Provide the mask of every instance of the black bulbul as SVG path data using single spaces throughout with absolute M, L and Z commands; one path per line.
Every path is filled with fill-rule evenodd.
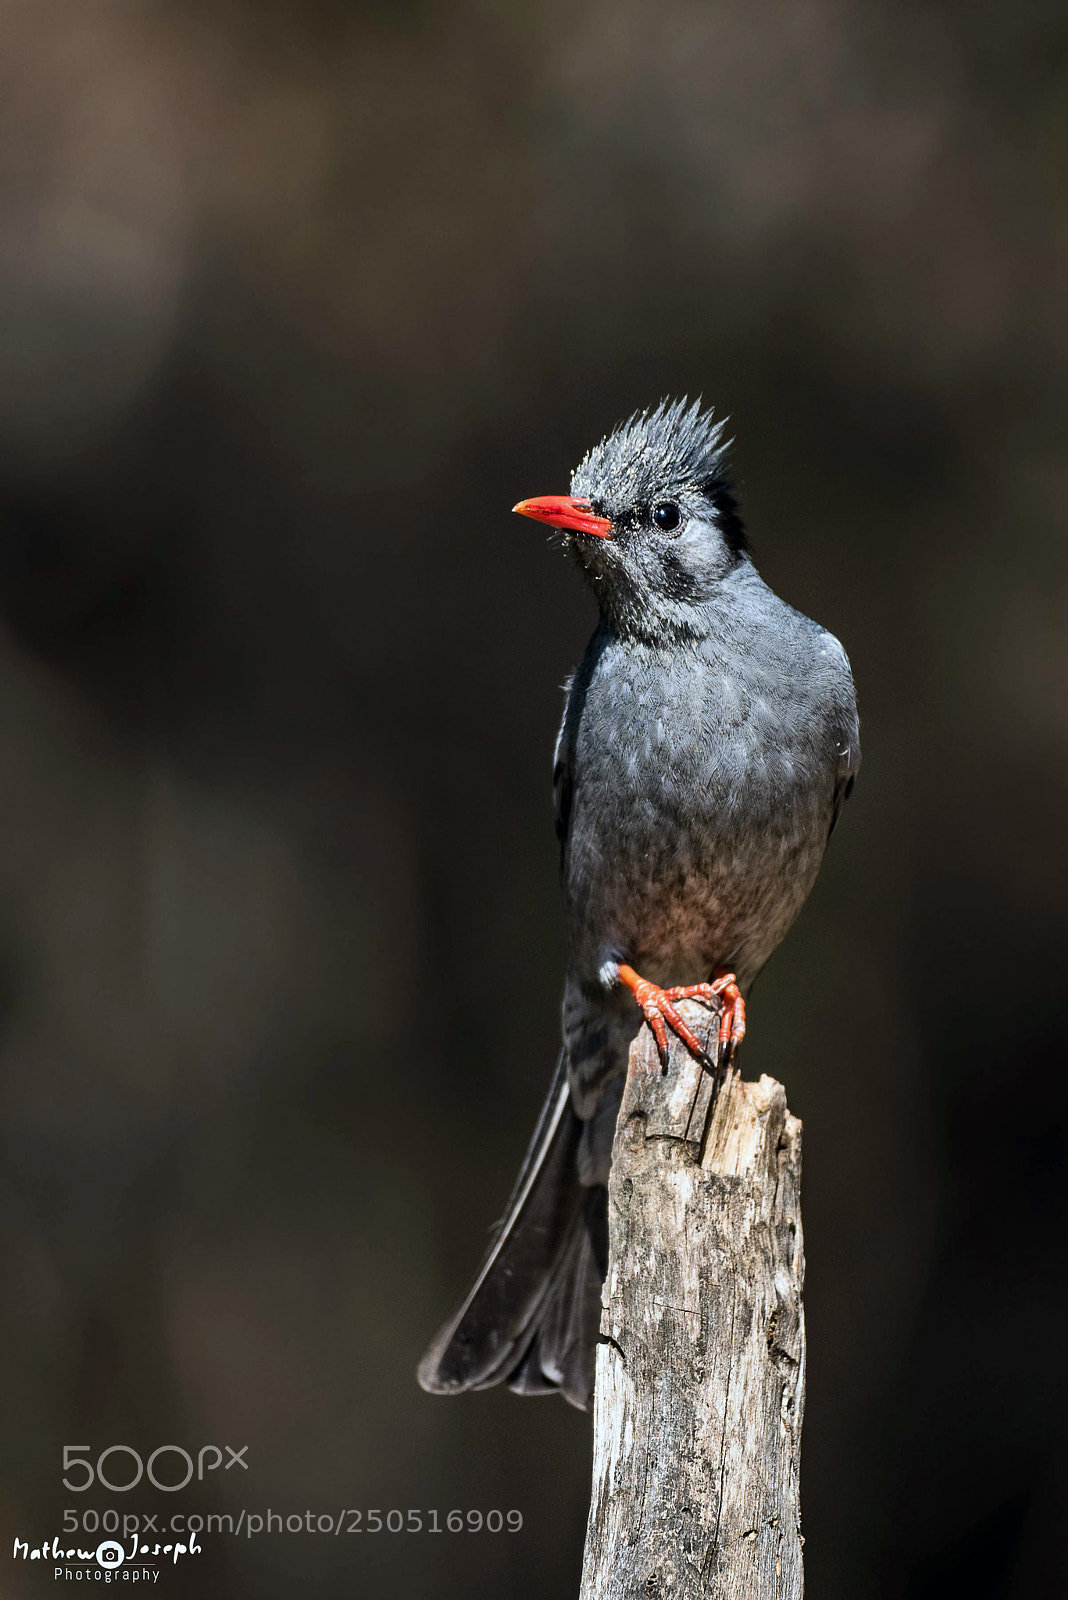
M 721 1055 L 731 1056 L 745 1029 L 745 994 L 802 907 L 859 764 L 858 722 L 849 663 L 838 640 L 777 597 L 758 576 L 725 471 L 724 425 L 683 400 L 634 415 L 590 451 L 572 476 L 570 496 L 525 500 L 513 509 L 559 529 L 598 601 L 600 620 L 570 685 L 555 755 L 554 786 L 567 930 L 562 1049 L 550 1093 L 503 1221 L 473 1288 L 422 1359 L 418 1380 L 429 1392 L 450 1393 L 506 1382 L 520 1394 L 558 1391 L 579 1408 L 590 1404 L 607 1245 L 606 1188 L 613 1132 L 631 1042 L 645 1017 L 664 1056 L 668 1028 L 712 1066 L 672 1002 L 687 995 L 721 1005 Z

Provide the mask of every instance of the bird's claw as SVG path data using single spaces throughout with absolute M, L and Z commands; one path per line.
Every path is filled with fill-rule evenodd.
M 717 968 L 713 975 L 712 987 L 720 999 L 719 1043 L 718 1058 L 728 1068 L 732 1066 L 735 1053 L 746 1032 L 746 1013 L 745 1002 L 738 987 L 735 974 L 722 968 Z
M 619 981 L 631 990 L 653 1034 L 662 1068 L 666 1071 L 668 1063 L 668 1027 L 677 1036 L 703 1067 L 714 1072 L 718 1063 L 731 1064 L 735 1050 L 745 1032 L 745 1007 L 734 974 L 717 968 L 711 982 L 665 989 L 639 976 L 630 966 L 620 965 L 618 973 Z M 720 1015 L 717 1061 L 713 1060 L 673 1003 L 683 999 L 693 999 L 718 1007 Z
M 684 990 L 664 990 L 646 980 L 640 980 L 635 997 L 654 1036 L 662 1069 L 666 1072 L 668 1064 L 668 1048 L 667 1027 L 671 1029 L 701 1064 L 712 1071 L 715 1064 L 705 1050 L 701 1042 L 689 1027 L 673 1003 L 676 999 L 697 998 Z

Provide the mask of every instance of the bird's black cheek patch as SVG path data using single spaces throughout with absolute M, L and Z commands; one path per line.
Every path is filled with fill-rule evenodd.
M 675 552 L 669 550 L 661 553 L 660 558 L 664 590 L 671 599 L 682 601 L 691 601 L 698 598 L 700 590 L 698 581 Z

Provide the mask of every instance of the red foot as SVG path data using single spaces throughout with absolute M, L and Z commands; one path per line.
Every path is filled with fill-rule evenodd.
M 733 974 L 717 968 L 712 982 L 664 989 L 640 977 L 632 967 L 622 963 L 618 970 L 618 980 L 632 991 L 654 1036 L 662 1065 L 666 1070 L 668 1048 L 667 1027 L 671 1028 L 697 1060 L 709 1070 L 715 1070 L 715 1065 L 672 1002 L 690 998 L 709 1003 L 720 1000 L 719 1057 L 728 1063 L 745 1032 L 745 1006 Z
M 712 987 L 722 996 L 721 1005 L 719 1035 L 719 1056 L 729 1065 L 733 1060 L 734 1054 L 746 1031 L 746 1011 L 745 1002 L 739 990 L 734 974 L 723 968 L 715 968 Z

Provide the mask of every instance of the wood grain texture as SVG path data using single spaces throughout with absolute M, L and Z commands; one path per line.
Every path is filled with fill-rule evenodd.
M 731 1073 L 719 1089 L 681 1047 L 672 1047 L 667 1073 L 662 1073 L 648 1028 L 643 1028 L 631 1051 L 627 1083 L 616 1129 L 609 1189 L 610 1255 L 597 1360 L 593 1486 L 581 1594 L 582 1600 L 716 1599 L 799 1600 L 803 1589 L 799 1502 L 799 1458 L 804 1395 L 803 1248 L 799 1201 L 801 1125 L 788 1111 L 783 1087 L 766 1076 L 747 1084 Z M 689 1003 L 686 1018 L 702 1038 L 715 1033 L 708 1010 Z

